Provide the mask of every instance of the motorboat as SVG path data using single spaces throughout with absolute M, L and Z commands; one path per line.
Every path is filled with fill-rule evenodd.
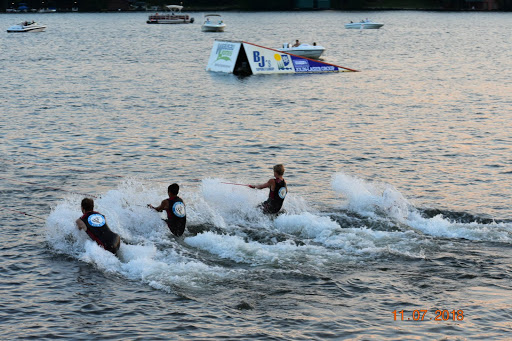
M 301 44 L 295 47 L 288 43 L 284 43 L 282 48 L 277 49 L 283 52 L 289 53 L 303 57 L 308 58 L 315 59 L 319 59 L 325 50 L 325 48 L 314 43 L 314 45 L 305 44 Z
M 40 13 L 55 13 L 57 12 L 56 8 L 52 8 L 54 7 L 50 8 L 42 8 L 37 11 Z
M 14 25 L 13 25 L 7 29 L 7 32 L 11 33 L 22 32 L 41 32 L 45 30 L 47 26 L 41 25 L 39 24 L 34 21 L 25 21 L 18 24 Z
M 365 19 L 355 23 L 353 22 L 345 24 L 345 28 L 348 29 L 378 29 L 384 25 L 385 24 L 374 22 L 368 19 Z
M 220 14 L 206 14 L 205 17 L 204 21 L 200 29 L 204 32 L 221 32 L 225 30 L 226 24 L 223 22 L 222 17 Z
M 148 24 L 179 24 L 194 23 L 194 18 L 189 16 L 189 15 L 181 12 L 184 6 L 176 5 L 167 5 L 166 8 L 170 11 L 170 15 L 169 13 L 162 14 L 156 13 L 154 15 L 150 15 L 147 21 Z

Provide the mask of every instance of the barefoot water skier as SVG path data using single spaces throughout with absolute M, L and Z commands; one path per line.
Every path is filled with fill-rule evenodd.
M 282 164 L 278 164 L 273 167 L 274 174 L 274 178 L 268 180 L 266 183 L 258 185 L 249 185 L 249 187 L 259 189 L 269 188 L 270 190 L 268 199 L 264 202 L 259 205 L 265 214 L 274 214 L 278 213 L 281 209 L 285 198 L 287 194 L 287 186 L 285 181 L 283 177 L 285 170 L 284 166 Z
M 186 226 L 186 210 L 185 205 L 182 199 L 178 197 L 179 189 L 179 185 L 175 183 L 168 186 L 168 194 L 169 198 L 163 200 L 158 207 L 154 207 L 150 204 L 147 206 L 159 212 L 166 211 L 167 215 L 167 219 L 164 220 L 167 224 L 171 232 L 175 235 L 179 237 L 183 234 Z
M 107 224 L 105 216 L 98 212 L 94 211 L 94 201 L 90 198 L 84 198 L 81 203 L 82 217 L 76 220 L 76 225 L 80 230 L 84 230 L 89 236 L 94 241 L 100 246 L 106 250 L 116 254 L 120 246 L 120 236 L 117 234 L 111 231 Z

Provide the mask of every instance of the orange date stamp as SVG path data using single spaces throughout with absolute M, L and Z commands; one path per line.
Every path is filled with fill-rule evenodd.
M 463 310 L 440 310 L 442 309 L 435 310 L 434 316 L 428 316 L 428 310 L 419 309 L 421 310 L 414 310 L 411 312 L 407 312 L 403 310 L 398 311 L 396 310 L 393 311 L 394 321 L 405 321 L 409 320 L 414 321 L 426 321 L 430 320 L 437 321 L 464 321 L 464 314 Z

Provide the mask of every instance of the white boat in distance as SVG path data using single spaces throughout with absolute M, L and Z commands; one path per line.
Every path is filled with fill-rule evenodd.
M 284 43 L 282 48 L 278 49 L 280 51 L 296 55 L 307 58 L 315 59 L 319 59 L 325 50 L 325 48 L 321 46 L 317 45 L 301 44 L 295 48 L 288 43 Z
M 200 29 L 204 32 L 221 32 L 225 30 L 226 24 L 223 22 L 222 17 L 220 14 L 205 14 L 205 19 Z
M 180 24 L 193 23 L 195 19 L 187 14 L 181 13 L 183 6 L 177 5 L 166 5 L 167 9 L 172 13 L 163 14 L 155 13 L 154 15 L 150 15 L 147 21 L 148 24 Z
M 46 26 L 38 24 L 34 21 L 30 22 L 26 21 L 15 25 L 13 25 L 7 29 L 7 32 L 11 33 L 24 32 L 41 32 L 45 30 Z
M 345 28 L 348 29 L 378 29 L 384 25 L 385 24 L 374 22 L 368 19 L 364 20 L 359 21 L 361 22 L 353 23 L 353 22 L 345 24 Z
M 42 8 L 37 11 L 40 13 L 55 13 L 57 12 L 56 8 Z

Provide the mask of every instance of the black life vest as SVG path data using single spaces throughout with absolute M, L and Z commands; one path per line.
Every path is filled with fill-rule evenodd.
M 111 231 L 106 223 L 106 219 L 103 215 L 95 211 L 91 211 L 86 213 L 80 218 L 85 224 L 87 228 L 86 232 L 92 240 L 96 241 L 98 245 L 111 252 L 116 253 L 119 247 L 119 241 L 120 237 L 115 233 Z
M 273 214 L 279 212 L 282 207 L 285 198 L 287 194 L 287 188 L 285 180 L 275 179 L 275 187 L 273 191 L 270 188 L 269 197 L 263 204 L 263 206 L 265 213 L 269 213 Z
M 166 211 L 168 219 L 166 221 L 169 228 L 174 235 L 180 236 L 184 233 L 186 225 L 186 208 L 184 203 L 182 199 L 177 196 L 172 199 L 168 198 L 168 207 Z

